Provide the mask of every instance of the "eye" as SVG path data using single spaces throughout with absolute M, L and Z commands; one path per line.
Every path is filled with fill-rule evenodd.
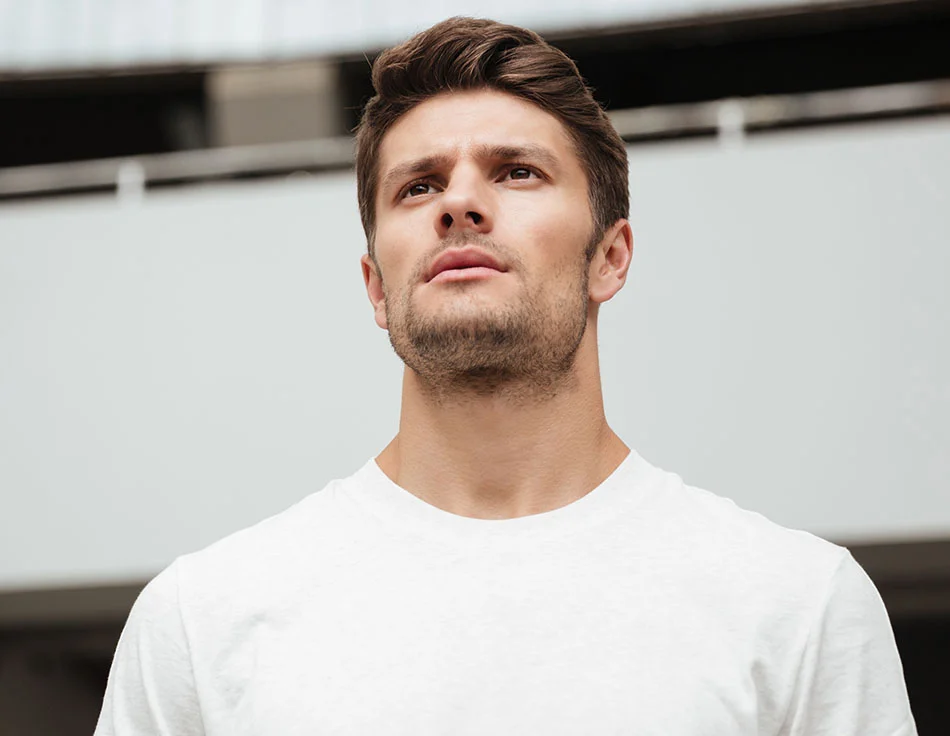
M 431 193 L 435 190 L 429 181 L 420 180 L 411 183 L 403 190 L 402 197 L 415 197 Z
M 526 180 L 532 177 L 538 177 L 537 172 L 532 168 L 525 166 L 512 166 L 506 170 L 506 177 L 515 180 Z

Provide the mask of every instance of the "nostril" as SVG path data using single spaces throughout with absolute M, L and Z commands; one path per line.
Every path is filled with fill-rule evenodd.
M 442 224 L 445 229 L 450 228 L 453 223 L 453 217 L 448 213 L 444 213 L 441 219 Z
M 483 218 L 478 212 L 471 211 L 466 214 L 472 219 L 473 223 L 477 225 L 480 224 Z

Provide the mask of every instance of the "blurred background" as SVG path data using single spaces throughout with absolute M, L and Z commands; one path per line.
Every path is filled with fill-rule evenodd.
M 876 582 L 891 615 L 921 736 L 950 733 L 950 139 L 950 3 L 921 0 L 592 0 L 565 2 L 321 0 L 0 0 L 0 736 L 91 734 L 113 651 L 129 607 L 144 583 L 175 558 L 279 511 L 361 466 L 396 432 L 401 365 L 372 320 L 357 262 L 365 246 L 357 212 L 351 131 L 370 92 L 370 61 L 379 50 L 451 14 L 478 15 L 532 27 L 573 57 L 629 146 L 635 255 L 628 286 L 601 314 L 601 347 L 608 420 L 650 462 L 777 521 L 847 545 Z

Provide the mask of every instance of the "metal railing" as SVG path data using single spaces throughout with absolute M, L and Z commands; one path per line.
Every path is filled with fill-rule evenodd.
M 47 196 L 66 193 L 114 190 L 119 197 L 140 197 L 147 188 L 175 184 L 199 183 L 216 180 L 287 175 L 297 171 L 316 172 L 351 167 L 354 159 L 353 138 L 348 136 L 307 141 L 228 148 L 221 148 L 88 161 L 17 167 L 0 170 L 0 199 Z M 780 95 L 612 111 L 608 115 L 623 138 L 631 144 L 696 135 L 718 136 L 723 142 L 739 142 L 748 134 L 785 128 L 950 112 L 950 80 L 924 82 L 792 95 Z

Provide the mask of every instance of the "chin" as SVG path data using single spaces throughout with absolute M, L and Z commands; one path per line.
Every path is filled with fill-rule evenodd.
M 474 301 L 469 299 L 455 300 L 419 309 L 412 310 L 412 318 L 415 323 L 428 325 L 432 327 L 443 326 L 447 327 L 455 325 L 461 326 L 492 322 L 496 323 L 509 321 L 514 311 L 510 305 L 503 305 L 490 303 L 485 300 Z

